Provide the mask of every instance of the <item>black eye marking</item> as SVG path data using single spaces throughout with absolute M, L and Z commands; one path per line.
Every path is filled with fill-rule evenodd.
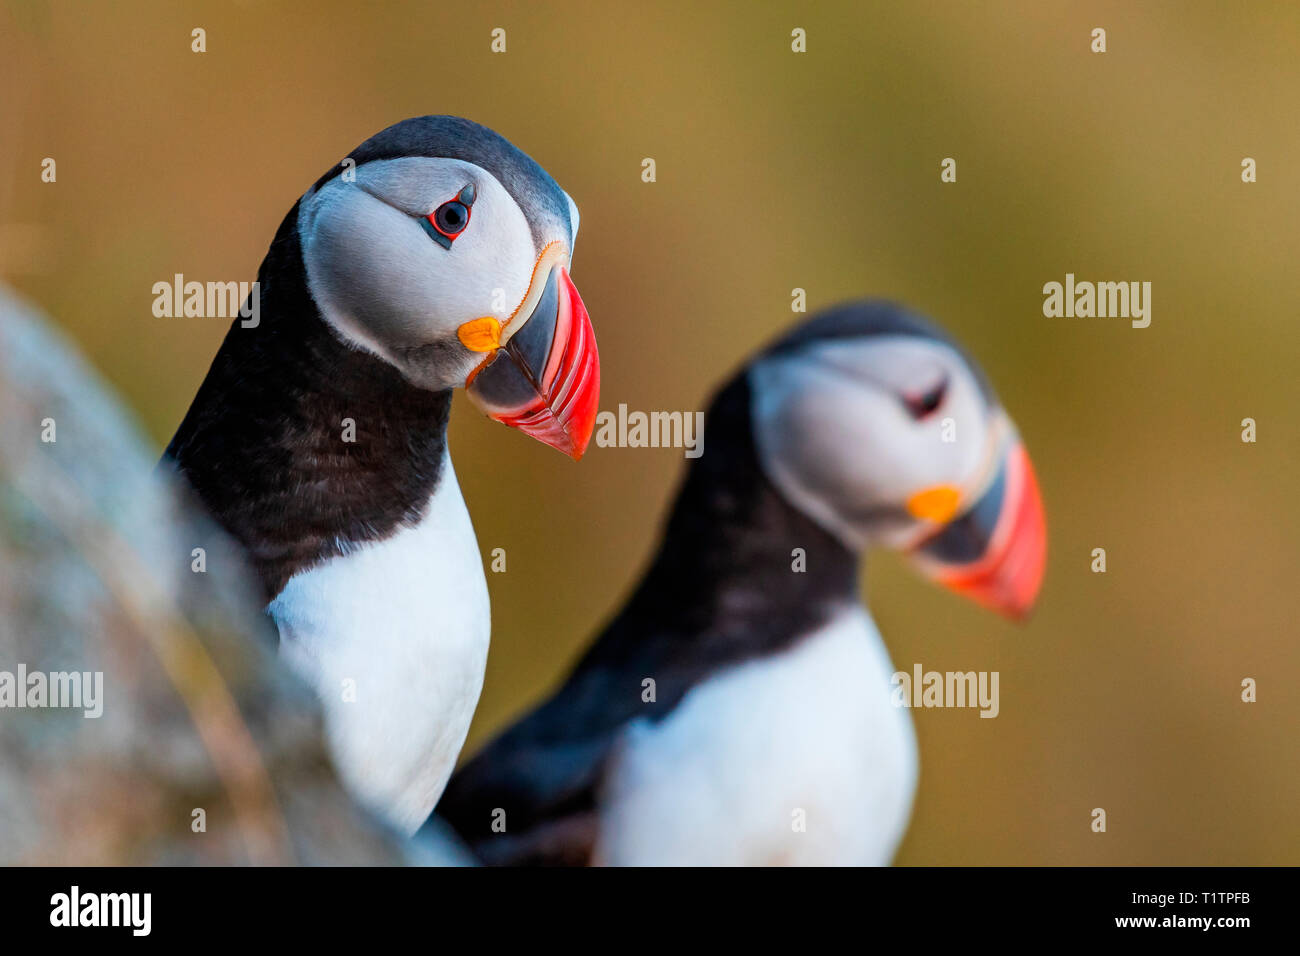
M 905 406 L 912 417 L 918 420 L 923 420 L 939 408 L 946 394 L 949 380 L 945 377 L 935 386 L 929 390 L 919 395 L 906 395 L 902 397 Z
M 427 235 L 444 248 L 450 250 L 453 242 L 468 226 L 471 216 L 471 208 L 476 198 L 476 191 L 473 184 L 468 184 L 458 193 L 457 197 L 442 204 L 429 215 L 418 220 Z

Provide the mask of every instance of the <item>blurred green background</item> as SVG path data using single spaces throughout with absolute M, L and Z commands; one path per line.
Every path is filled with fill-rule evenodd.
M 605 409 L 695 409 L 750 351 L 791 323 L 790 290 L 806 288 L 811 310 L 864 293 L 901 299 L 948 325 L 983 363 L 1033 453 L 1049 511 L 1050 565 L 1037 616 L 1018 628 L 921 582 L 893 555 L 874 555 L 865 588 L 897 666 L 1001 671 L 1001 716 L 982 721 L 973 710 L 915 711 L 922 781 L 900 863 L 1300 864 L 1300 644 L 1297 640 L 1298 291 L 1300 6 L 1277 3 L 733 3 L 10 3 L 0 8 L 0 276 L 53 315 L 136 409 L 162 451 L 226 331 L 223 321 L 153 318 L 151 284 L 172 277 L 251 280 L 281 217 L 315 178 L 370 134 L 411 114 L 459 113 L 495 128 L 545 165 L 583 210 L 574 274 L 599 333 Z M 507 548 L 508 574 L 492 574 L 493 648 L 471 748 L 550 689 L 641 572 L 684 464 L 679 450 L 594 448 L 580 465 L 480 417 L 458 398 L 450 442 L 483 550 Z M 1069 272 L 1083 279 L 1152 281 L 1153 324 L 1137 331 L 1122 320 L 1044 318 L 1041 286 Z M 1107 548 L 1109 573 L 1089 573 L 1091 548 Z M 941 158 L 957 158 L 958 183 L 940 184 Z M 1242 678 L 1259 680 L 1258 703 L 1239 702 Z M 1258 444 L 1239 441 L 1243 417 L 1258 419 Z M 1090 30 L 1108 30 L 1108 53 L 1090 53 Z M 1258 184 L 1239 181 L 1244 156 L 1258 160 Z M 491 28 L 507 29 L 507 53 L 489 52 Z M 1108 833 L 1090 832 L 1091 808 L 1107 809 Z M 40 183 L 40 161 L 57 159 L 58 183 Z M 807 30 L 807 54 L 790 52 L 792 28 Z M 190 52 L 192 28 L 207 29 L 207 53 Z M 658 182 L 641 182 L 642 158 L 656 159 Z

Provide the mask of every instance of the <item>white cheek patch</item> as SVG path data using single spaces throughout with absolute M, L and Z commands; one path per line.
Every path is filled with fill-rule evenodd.
M 875 436 L 874 454 L 885 460 L 895 462 L 896 466 L 881 476 L 879 492 L 891 502 L 901 502 L 918 491 L 938 485 L 964 486 L 979 466 L 988 443 L 989 411 L 972 377 L 967 372 L 951 374 L 942 405 L 919 422 L 900 408 L 897 426 L 881 429 Z
M 456 349 L 456 330 L 465 322 L 490 314 L 504 320 L 526 295 L 536 256 L 529 225 L 518 205 L 497 179 L 477 166 L 457 160 L 408 158 L 367 163 L 357 170 L 355 183 L 336 178 L 301 203 L 299 225 L 309 286 L 326 319 L 348 339 L 394 362 L 401 351 L 439 343 Z M 476 187 L 469 224 L 446 250 L 426 234 L 417 219 L 453 198 L 470 182 Z M 465 352 L 466 371 L 479 360 Z
M 905 522 L 905 501 L 919 490 L 939 485 L 965 487 L 980 476 L 990 443 L 990 411 L 970 369 L 957 353 L 942 343 L 915 337 L 877 337 L 829 342 L 757 362 L 750 370 L 755 438 L 764 469 L 790 502 L 849 543 L 863 547 L 869 529 L 862 524 L 873 516 L 895 514 Z M 945 375 L 949 384 L 939 408 L 919 422 L 906 410 L 900 396 L 928 388 Z
M 851 512 L 868 510 L 877 489 L 879 463 L 870 450 L 871 423 L 887 411 L 883 395 L 805 357 L 786 357 L 757 362 L 750 370 L 753 427 L 757 451 L 765 472 L 789 502 L 853 547 L 865 546 L 864 535 L 845 517 Z

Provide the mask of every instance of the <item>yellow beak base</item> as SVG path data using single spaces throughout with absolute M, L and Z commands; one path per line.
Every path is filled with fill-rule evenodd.
M 933 521 L 939 523 L 946 523 L 955 515 L 959 507 L 961 495 L 957 488 L 947 485 L 937 485 L 923 490 L 909 497 L 906 503 L 907 510 L 915 518 Z
M 460 342 L 468 349 L 475 352 L 491 352 L 500 347 L 501 323 L 494 317 L 486 316 L 471 320 L 463 324 L 458 328 L 457 333 Z

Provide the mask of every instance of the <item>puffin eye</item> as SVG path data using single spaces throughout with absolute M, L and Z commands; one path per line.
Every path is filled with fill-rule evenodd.
M 903 401 L 909 413 L 917 420 L 922 420 L 930 415 L 941 405 L 946 393 L 948 382 L 946 377 L 931 389 L 919 395 L 903 395 Z
M 462 189 L 455 199 L 443 203 L 428 216 L 420 219 L 420 223 L 428 235 L 446 249 L 450 249 L 452 243 L 467 226 L 471 215 L 470 208 L 474 202 L 475 192 L 473 185 L 469 185 Z
M 433 215 L 433 221 L 436 228 L 445 235 L 453 237 L 459 234 L 467 226 L 469 219 L 469 209 L 456 199 L 440 205 Z

